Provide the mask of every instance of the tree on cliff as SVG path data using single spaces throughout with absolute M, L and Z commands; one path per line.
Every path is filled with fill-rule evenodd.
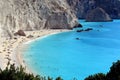
M 0 69 L 0 80 L 52 80 L 54 79 L 50 77 L 46 78 L 48 77 L 43 77 L 38 75 L 34 76 L 33 74 L 27 73 L 26 73 L 24 68 L 21 66 L 16 68 L 14 64 L 10 65 L 9 62 L 7 66 L 4 70 Z M 63 78 L 59 77 L 54 80 L 63 80 L 61 79 Z
M 84 79 L 87 80 L 120 80 L 120 61 L 119 59 L 116 63 L 112 63 L 114 64 L 110 67 L 110 70 L 106 75 L 102 73 L 94 74 L 96 75 L 91 75 Z
M 9 62 L 7 66 L 4 70 L 0 69 L 0 80 L 64 80 L 60 77 L 56 77 L 58 78 L 54 79 L 50 77 L 44 77 L 37 75 L 36 76 L 32 74 L 28 73 L 26 73 L 24 68 L 21 66 L 22 67 L 18 67 L 16 68 L 14 64 L 10 65 Z M 112 63 L 114 64 L 110 67 L 110 71 L 106 74 L 100 73 L 93 75 L 88 76 L 90 77 L 85 78 L 85 80 L 120 80 L 120 60 L 115 63 Z

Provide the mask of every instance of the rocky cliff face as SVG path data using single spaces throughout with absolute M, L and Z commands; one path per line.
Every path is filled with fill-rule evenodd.
M 0 36 L 11 36 L 12 38 L 13 33 L 20 29 L 25 30 L 38 30 L 42 29 L 59 28 L 64 28 L 68 29 L 74 27 L 77 23 L 75 15 L 71 11 L 69 6 L 66 1 L 67 0 L 0 0 Z
M 73 10 L 73 11 L 76 15 L 78 18 L 85 18 L 86 16 L 89 12 L 89 11 L 93 10 L 98 7 L 102 8 L 108 15 L 110 15 L 111 18 L 120 18 L 120 0 L 67 0 L 67 1 Z
M 90 11 L 89 12 L 86 16 L 86 21 L 96 22 L 107 21 L 112 21 L 112 20 L 108 14 L 101 8 L 97 7 L 99 8 L 96 8 Z

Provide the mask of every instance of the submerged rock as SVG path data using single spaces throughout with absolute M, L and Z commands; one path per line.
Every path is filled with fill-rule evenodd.
M 80 40 L 80 38 L 76 38 L 76 40 Z
M 76 32 L 83 32 L 84 30 L 82 28 L 81 30 L 77 30 Z
M 78 32 L 89 31 L 93 30 L 93 28 L 88 28 L 86 29 L 82 29 L 75 31 Z
M 108 14 L 101 8 L 97 7 L 99 8 L 94 9 L 87 14 L 86 17 L 86 21 L 91 22 L 99 22 L 108 21 L 112 21 L 112 20 Z
M 89 31 L 94 29 L 92 28 L 88 28 L 83 31 Z

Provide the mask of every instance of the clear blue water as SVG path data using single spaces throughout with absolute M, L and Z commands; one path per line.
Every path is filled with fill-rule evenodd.
M 78 79 L 78 80 L 82 80 L 89 75 L 94 74 L 100 72 L 107 73 L 112 63 L 120 59 L 120 20 L 115 20 L 112 22 L 84 22 L 84 20 L 80 20 L 80 22 L 84 27 L 82 28 L 92 27 L 93 29 L 92 31 L 86 32 L 77 33 L 75 28 L 73 31 L 65 32 L 48 36 L 40 39 L 38 39 L 26 45 L 29 46 L 24 52 L 23 57 L 24 60 L 27 65 L 34 73 L 39 74 L 45 76 L 50 76 L 55 77 L 60 76 L 64 78 L 64 80 L 72 80 L 74 77 Z M 76 40 L 76 38 L 80 38 L 80 40 Z

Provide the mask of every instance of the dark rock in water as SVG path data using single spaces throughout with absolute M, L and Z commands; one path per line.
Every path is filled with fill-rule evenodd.
M 81 30 L 77 30 L 76 32 L 80 32 L 84 31 L 82 28 Z
M 88 31 L 93 30 L 93 28 L 86 28 L 88 29 L 83 30 L 85 29 L 78 30 L 75 32 L 79 32 Z
M 80 28 L 84 27 L 80 24 L 79 24 L 75 26 L 73 27 L 75 28 Z
M 19 30 L 15 33 L 14 34 L 15 36 L 19 35 L 20 36 L 26 36 L 26 35 L 23 30 Z
M 80 40 L 80 38 L 76 38 L 76 40 Z
M 96 30 L 99 32 L 101 30 Z
M 98 25 L 101 27 L 103 27 L 103 25 Z
M 99 8 L 96 8 L 90 11 L 86 16 L 86 21 L 91 22 L 100 22 L 105 21 L 103 22 L 108 21 L 112 21 L 112 20 L 108 14 L 101 8 L 97 7 Z
M 88 28 L 83 31 L 89 31 L 94 29 L 92 28 Z

